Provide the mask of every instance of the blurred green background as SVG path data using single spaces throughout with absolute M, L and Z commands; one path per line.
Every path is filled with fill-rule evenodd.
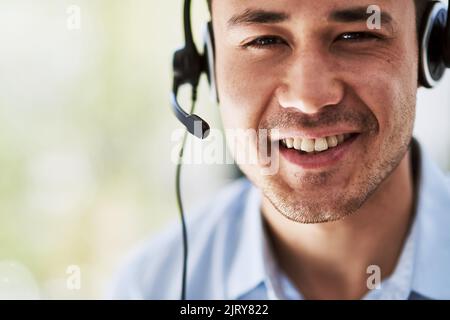
M 0 298 L 11 297 L 55 299 L 103 298 L 120 263 L 132 247 L 158 230 L 168 221 L 177 218 L 174 191 L 174 165 L 170 160 L 173 144 L 171 137 L 173 130 L 180 127 L 171 113 L 168 96 L 171 86 L 171 52 L 183 42 L 181 24 L 182 1 L 128 0 L 2 0 L 0 6 Z M 449 154 L 450 82 L 448 77 L 438 90 L 421 93 L 416 134 L 443 168 L 450 167 Z M 189 187 L 194 180 L 197 188 L 184 188 L 187 208 L 191 207 L 232 179 L 231 170 L 212 165 L 206 167 L 190 165 L 183 184 Z M 220 124 L 215 104 L 210 102 L 206 81 L 202 80 L 198 109 L 215 127 Z M 194 1 L 194 30 L 200 30 L 208 15 L 204 1 Z M 81 286 L 74 289 L 67 285 L 69 266 L 78 266 L 81 273 Z M 78 9 L 80 14 L 79 27 L 73 19 Z
M 38 284 L 38 298 L 101 298 L 119 262 L 135 243 L 151 234 L 169 220 L 177 218 L 174 191 L 174 165 L 170 161 L 172 147 L 171 132 L 179 126 L 172 116 L 168 99 L 171 86 L 171 53 L 183 42 L 180 17 L 181 1 L 129 0 L 96 0 L 74 1 L 48 0 L 2 0 L 0 4 L 0 253 L 0 270 L 10 278 L 0 284 L 0 297 L 12 289 L 11 279 L 18 278 L 19 287 L 14 287 L 19 296 L 34 288 L 32 279 Z M 67 268 L 70 264 L 80 266 L 82 278 L 80 290 L 67 290 Z M 207 19 L 207 10 L 202 2 L 195 5 L 197 26 Z M 204 114 L 213 119 L 217 117 L 207 97 L 199 102 L 199 109 L 210 107 Z M 80 11 L 80 27 L 74 26 L 76 10 Z M 202 82 L 201 95 L 208 96 L 206 85 Z

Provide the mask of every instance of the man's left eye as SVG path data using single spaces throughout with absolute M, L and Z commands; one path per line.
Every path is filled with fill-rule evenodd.
M 349 42 L 361 42 L 366 41 L 377 40 L 381 39 L 381 37 L 373 33 L 365 32 L 351 32 L 349 33 L 345 33 L 339 36 L 337 40 L 341 40 Z

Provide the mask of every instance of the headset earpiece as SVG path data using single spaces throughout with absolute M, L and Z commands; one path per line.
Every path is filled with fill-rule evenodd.
M 449 67 L 450 69 L 450 11 L 448 6 L 447 8 L 447 20 L 445 32 L 444 37 L 444 50 L 443 54 L 445 63 L 448 69 Z
M 421 31 L 420 56 L 420 70 L 419 74 L 421 86 L 422 85 L 427 88 L 433 88 L 442 79 L 446 68 L 450 66 L 450 54 L 449 50 L 450 44 L 450 33 L 448 19 L 448 11 L 446 6 L 439 1 L 433 1 L 430 4 L 424 16 L 424 23 Z
M 204 65 L 203 58 L 197 51 L 195 47 L 192 48 L 187 46 L 178 50 L 174 53 L 173 62 L 174 80 L 174 84 L 178 87 L 185 84 L 189 84 L 194 87 L 198 86 L 199 81 Z

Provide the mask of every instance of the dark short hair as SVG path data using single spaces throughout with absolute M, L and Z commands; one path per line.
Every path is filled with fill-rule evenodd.
M 422 24 L 422 20 L 428 5 L 428 3 L 432 0 L 414 0 L 415 5 L 416 9 L 416 20 L 417 34 L 419 34 L 421 29 Z M 211 13 L 211 6 L 212 0 L 207 0 L 208 7 Z

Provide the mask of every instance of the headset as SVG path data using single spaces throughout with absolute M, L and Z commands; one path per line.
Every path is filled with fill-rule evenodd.
M 194 113 L 197 91 L 201 75 L 205 73 L 209 82 L 212 96 L 219 103 L 219 97 L 216 82 L 214 57 L 215 59 L 215 52 L 214 36 L 212 22 L 208 22 L 204 31 L 204 52 L 200 54 L 194 42 L 191 27 L 191 0 L 184 0 L 184 24 L 185 46 L 174 53 L 173 60 L 173 87 L 171 95 L 171 105 L 176 117 L 186 128 L 189 133 L 200 139 L 207 139 L 210 129 L 209 123 Z M 450 68 L 450 12 L 447 6 L 440 1 L 430 1 L 423 16 L 419 36 L 419 84 L 426 88 L 434 88 L 443 78 L 446 68 Z M 186 141 L 187 134 L 185 134 L 179 156 L 176 178 L 176 189 L 177 201 L 182 223 L 184 251 L 182 288 L 181 299 L 186 300 L 186 276 L 188 251 L 186 226 L 180 192 L 180 176 L 184 145 Z M 185 111 L 178 102 L 177 94 L 180 86 L 190 84 L 192 88 L 192 106 L 190 112 Z
M 218 101 L 214 64 L 214 41 L 211 21 L 207 23 L 204 33 L 204 50 L 203 55 L 199 53 L 193 39 L 191 27 L 191 18 L 190 14 L 191 8 L 191 0 L 185 0 L 184 7 L 184 24 L 185 46 L 174 53 L 173 60 L 173 70 L 174 74 L 173 83 L 173 88 L 171 96 L 171 102 L 173 110 L 177 118 L 186 128 L 189 133 L 201 139 L 205 139 L 209 134 L 210 127 L 207 122 L 197 115 L 185 111 L 180 105 L 177 98 L 178 89 L 185 84 L 190 84 L 192 88 L 192 100 L 195 104 L 197 92 L 196 91 L 202 74 L 206 73 L 213 97 Z
M 450 12 L 445 4 L 439 1 L 430 1 L 424 15 L 421 32 L 419 37 L 420 43 L 419 54 L 420 52 L 419 80 L 421 85 L 426 88 L 434 88 L 443 78 L 446 68 L 450 68 Z

